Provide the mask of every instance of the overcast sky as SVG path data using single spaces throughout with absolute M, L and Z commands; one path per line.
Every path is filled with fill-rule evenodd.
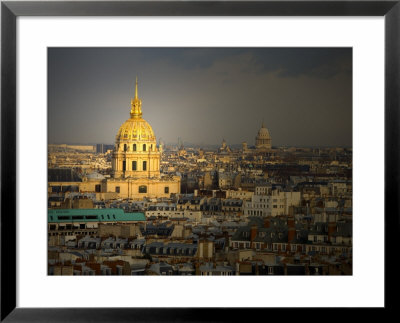
M 157 138 L 167 143 L 176 143 L 179 137 L 185 142 L 200 144 L 220 144 L 223 138 L 230 144 L 239 144 L 246 140 L 249 146 L 254 145 L 255 137 L 263 120 L 271 135 L 273 146 L 352 146 L 352 48 L 49 48 L 48 53 L 48 127 L 49 143 L 78 143 L 82 144 L 113 143 L 118 130 L 122 123 L 129 118 L 130 100 L 134 95 L 135 78 L 138 77 L 139 96 L 142 100 L 143 118 L 151 124 Z

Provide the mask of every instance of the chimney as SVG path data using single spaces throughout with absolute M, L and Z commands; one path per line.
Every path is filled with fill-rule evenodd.
M 270 218 L 268 215 L 264 220 L 264 228 L 269 228 L 270 226 Z
M 290 242 L 294 240 L 296 233 L 295 224 L 295 220 L 293 216 L 288 216 L 287 220 L 288 234 L 288 242 Z
M 257 235 L 257 231 L 258 229 L 257 225 L 253 225 L 250 230 L 250 238 L 251 242 L 253 242 Z
M 295 228 L 295 220 L 293 216 L 288 216 L 287 220 L 287 224 L 288 228 Z
M 328 225 L 328 241 L 331 242 L 332 242 L 332 235 L 336 230 L 336 223 L 334 222 L 329 222 Z
M 288 228 L 288 242 L 292 242 L 295 238 L 296 234 L 296 232 L 295 228 Z

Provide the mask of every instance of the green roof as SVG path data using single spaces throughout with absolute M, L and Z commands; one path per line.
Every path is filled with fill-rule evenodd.
M 104 209 L 52 209 L 48 210 L 48 223 L 60 223 L 83 222 L 119 222 L 142 221 L 146 220 L 144 213 L 125 213 L 123 209 L 115 208 L 108 208 Z

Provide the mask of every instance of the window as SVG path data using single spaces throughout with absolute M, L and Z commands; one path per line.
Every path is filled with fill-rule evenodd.
M 123 161 L 123 171 L 126 171 L 126 161 Z
M 127 146 L 128 145 L 124 144 L 124 151 L 127 151 Z
M 143 144 L 143 151 L 146 151 L 146 144 Z
M 137 161 L 132 161 L 132 170 L 136 171 L 137 169 Z
M 101 192 L 101 186 L 102 185 L 99 184 L 95 185 L 95 192 Z
M 143 161 L 143 169 L 144 171 L 147 170 L 147 161 Z
M 120 188 L 121 187 L 117 186 L 116 185 L 115 190 L 116 193 L 120 193 Z
M 147 193 L 147 186 L 146 185 L 143 185 L 139 186 L 139 193 Z
M 133 151 L 136 151 L 136 144 L 133 144 Z
M 169 193 L 169 188 L 167 185 L 164 189 L 164 193 L 167 194 Z

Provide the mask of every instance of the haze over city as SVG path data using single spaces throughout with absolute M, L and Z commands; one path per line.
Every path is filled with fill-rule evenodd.
M 129 117 L 130 101 L 134 96 L 135 80 L 137 76 L 139 95 L 142 101 L 143 118 L 151 124 L 157 139 L 167 143 L 176 143 L 179 137 L 182 141 L 201 145 L 220 144 L 223 138 L 231 145 L 247 141 L 251 146 L 263 120 L 270 133 L 275 146 L 352 146 L 352 48 L 49 48 L 48 53 L 48 143 L 114 143 L 116 131 Z

